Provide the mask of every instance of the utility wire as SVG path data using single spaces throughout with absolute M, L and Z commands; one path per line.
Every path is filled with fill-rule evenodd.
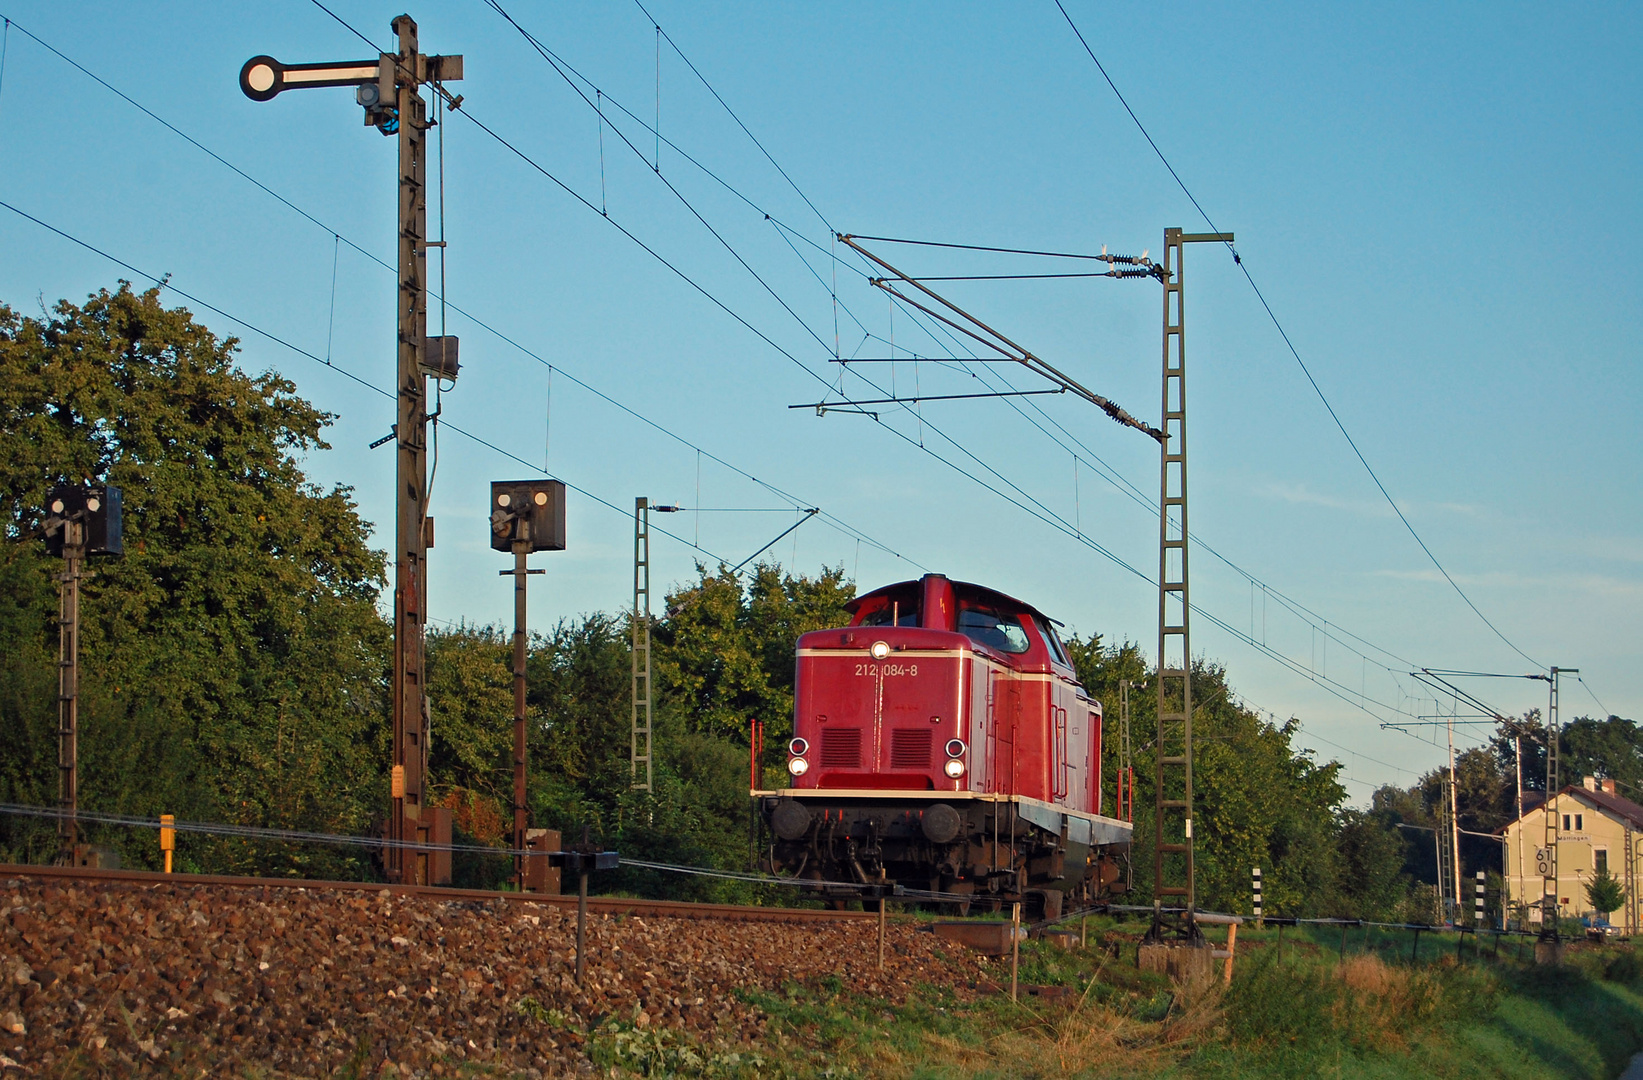
M 712 85 L 652 16 L 640 0 L 635 0 L 636 4 L 662 37 L 715 99 L 725 110 L 763 155 L 813 212 L 830 233 L 834 231 L 832 226 L 816 205 L 769 152 Z
M 183 833 L 272 842 L 311 843 L 382 850 L 396 849 L 471 853 L 503 857 L 542 856 L 541 851 L 462 843 L 439 843 L 214 822 L 175 820 L 168 824 L 155 817 L 76 810 L 73 815 L 77 820 L 93 824 L 151 829 L 169 829 Z M 825 888 L 843 888 L 860 891 L 873 887 L 868 883 L 793 878 L 618 857 L 619 866 L 810 890 Z M 65 814 L 61 808 L 26 804 L 0 803 L 0 815 L 45 819 L 59 819 Z M 969 895 L 899 888 L 892 897 L 959 902 L 970 899 Z
M 270 341 L 336 372 L 365 388 L 391 401 L 398 400 L 394 393 L 281 337 L 177 287 L 169 277 L 161 277 L 142 270 L 95 246 L 0 199 L 0 206 L 138 276 L 154 282 L 160 288 L 169 290 L 198 306 L 210 311 Z M 538 465 L 454 424 L 442 422 L 450 430 L 542 475 L 561 480 L 569 488 L 627 518 L 631 515 L 631 510 L 617 505 L 580 486 L 548 473 Z M 652 525 L 653 529 L 727 566 L 729 560 L 658 525 Z
M 386 51 L 381 48 L 367 36 L 339 16 L 319 0 L 311 0 L 313 4 L 379 54 Z
M 1081 440 L 1068 431 L 1036 403 L 1030 401 L 1025 404 L 1065 435 L 1074 445 L 1069 446 L 1032 417 L 1013 399 L 1005 397 L 1006 404 L 1058 445 L 1073 454 L 1101 464 L 1109 473 L 1097 472 L 1122 493 L 1153 514 L 1159 513 L 1157 503 L 1126 479 Z M 1252 583 L 1257 584 L 1305 623 L 1367 662 L 1372 663 L 1388 674 L 1395 674 L 1395 669 L 1380 661 L 1370 657 L 1329 632 L 1335 625 L 1237 565 L 1194 533 L 1192 537 L 1194 543 Z M 1002 372 L 990 371 L 984 375 L 964 364 L 965 371 L 991 389 L 997 390 L 994 380 L 1013 391 L 1017 387 Z M 1349 637 L 1398 662 L 1403 670 L 1416 665 L 1337 626 Z M 905 314 L 940 346 L 952 350 L 938 339 L 923 322 L 918 311 L 904 308 Z M 957 345 L 957 340 L 947 328 L 937 322 L 936 327 Z
M 1456 593 L 1483 623 L 1506 645 L 1537 668 L 1545 667 L 1512 642 L 1475 604 L 1442 564 L 1402 511 L 1360 449 L 1312 374 L 1236 250 L 1228 243 L 1228 250 L 1308 382 L 1357 458 L 1405 528 Z M 1060 0 L 1053 1 L 1100 73 L 1157 156 L 1213 232 L 1221 232 L 1162 152 L 1117 87 Z
M 1577 674 L 1576 679 L 1586 690 L 1588 694 L 1599 707 L 1605 718 L 1611 715 L 1613 715 L 1584 681 L 1583 677 Z
M 711 223 L 703 216 L 683 193 L 658 168 L 653 170 L 656 176 L 691 214 L 732 256 L 789 315 L 826 350 L 828 344 L 747 261 Z M 590 108 L 598 108 L 572 77 L 553 60 L 548 51 L 531 33 L 524 28 L 495 0 L 486 0 L 487 4 L 520 34 Z M 612 124 L 612 130 L 643 162 L 644 154 L 619 128 Z

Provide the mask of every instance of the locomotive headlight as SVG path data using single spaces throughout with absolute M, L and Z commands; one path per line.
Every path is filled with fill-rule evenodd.
M 950 740 L 946 744 L 945 749 L 949 758 L 962 758 L 968 750 L 964 740 L 955 738 Z
M 802 757 L 793 757 L 788 761 L 787 766 L 788 770 L 793 776 L 798 777 L 804 775 L 808 770 L 808 763 L 806 759 Z
M 870 648 L 870 653 L 875 659 L 882 660 L 886 658 L 890 652 L 890 647 L 885 641 L 875 641 Z
M 806 740 L 801 737 L 796 737 L 790 741 L 788 748 L 789 753 L 795 757 L 802 757 L 808 752 L 808 744 Z
M 954 758 L 947 761 L 944 766 L 944 771 L 947 776 L 952 779 L 958 779 L 964 775 L 965 771 L 965 765 L 962 760 Z

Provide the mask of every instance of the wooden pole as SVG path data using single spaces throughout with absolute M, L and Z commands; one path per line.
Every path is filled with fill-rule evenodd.
M 886 898 L 881 894 L 878 901 L 877 944 L 878 959 L 877 966 L 880 971 L 884 970 L 886 934 Z
M 1013 1003 L 1018 1001 L 1018 974 L 1021 903 L 1017 902 L 1012 905 L 1011 936 L 1012 949 L 1011 964 L 1011 999 Z
M 1224 964 L 1224 983 L 1229 986 L 1232 980 L 1234 955 L 1238 924 L 1233 923 L 1228 925 L 1227 948 L 1227 954 Z
M 515 620 L 513 642 L 513 700 L 514 706 L 513 743 L 513 823 L 514 877 L 516 888 L 522 892 L 527 890 L 526 857 L 525 853 L 528 824 L 527 799 L 527 558 L 530 545 L 528 518 L 519 523 L 513 547 L 515 590 Z
M 577 945 L 575 971 L 575 981 L 578 986 L 583 984 L 585 972 L 585 935 L 587 912 L 587 900 L 588 874 L 584 860 L 579 877 L 579 888 L 577 934 Z M 584 852 L 583 859 L 589 858 Z

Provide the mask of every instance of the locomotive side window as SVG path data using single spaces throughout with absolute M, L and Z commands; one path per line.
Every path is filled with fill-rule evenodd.
M 1073 666 L 1052 624 L 1040 617 L 1035 617 L 1035 623 L 1049 650 L 1056 661 L 1068 667 Z
M 976 642 L 1006 653 L 1016 654 L 1025 653 L 1030 647 L 1029 639 L 1018 618 L 1012 614 L 1002 614 L 977 608 L 965 607 L 959 613 L 958 630 Z

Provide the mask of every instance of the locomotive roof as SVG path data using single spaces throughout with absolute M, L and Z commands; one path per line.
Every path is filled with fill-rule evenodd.
M 951 582 L 956 591 L 979 597 L 983 600 L 1033 614 L 1046 621 L 1060 625 L 1057 621 L 1045 615 L 1034 606 L 994 589 L 972 583 L 955 580 Z M 853 616 L 865 602 L 876 597 L 908 588 L 918 589 L 922 579 L 911 579 L 905 581 L 888 584 L 858 596 L 844 606 Z

